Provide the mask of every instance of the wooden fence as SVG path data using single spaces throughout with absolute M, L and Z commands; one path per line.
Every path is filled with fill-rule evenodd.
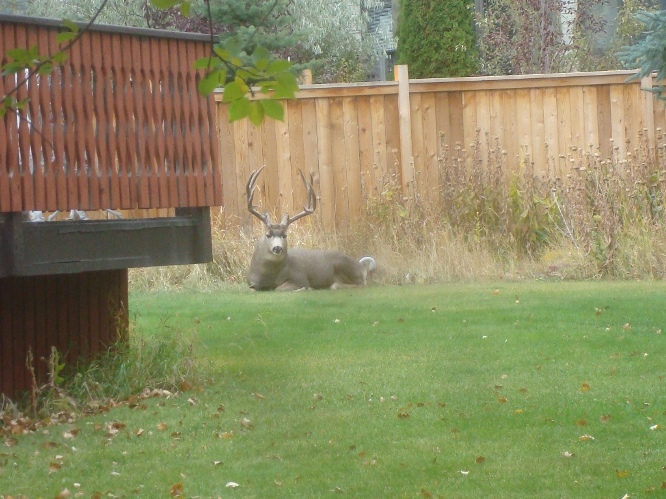
M 225 213 L 243 225 L 251 222 L 246 209 L 244 184 L 251 171 L 266 165 L 260 184 L 264 210 L 293 212 L 301 209 L 305 194 L 297 173 L 298 169 L 314 174 L 320 202 L 317 215 L 327 229 L 342 225 L 359 216 L 367 197 L 377 193 L 387 179 L 394 179 L 406 197 L 413 194 L 412 189 L 433 202 L 437 203 L 443 156 L 460 147 L 468 150 L 476 143 L 482 168 L 488 166 L 490 148 L 505 151 L 507 171 L 518 171 L 525 161 L 531 161 L 537 174 L 545 175 L 549 168 L 559 174 L 566 173 L 572 145 L 610 158 L 612 146 L 620 160 L 636 147 L 640 131 L 652 146 L 656 144 L 659 128 L 666 129 L 666 114 L 662 105 L 640 87 L 651 87 L 651 78 L 627 83 L 630 71 L 565 74 L 408 80 L 407 67 L 397 66 L 397 82 L 336 85 L 309 85 L 301 87 L 296 100 L 287 102 L 284 123 L 268 120 L 258 129 L 245 120 L 228 123 L 225 105 L 218 94 L 218 116 Z
M 28 72 L 0 77 L 0 96 L 11 95 L 20 101 L 28 98 L 26 108 L 17 115 L 9 112 L 0 123 L 0 212 L 32 210 L 80 210 L 186 207 L 222 205 L 221 184 L 216 166 L 220 162 L 214 127 L 214 100 L 202 98 L 196 89 L 201 75 L 192 70 L 194 61 L 210 53 L 210 40 L 202 35 L 186 35 L 169 32 L 108 27 L 97 27 L 85 32 L 69 51 L 67 62 L 48 75 L 35 76 L 12 93 L 17 83 L 28 76 Z M 0 65 L 8 62 L 8 49 L 37 46 L 40 54 L 54 54 L 60 47 L 56 40 L 61 23 L 0 15 Z

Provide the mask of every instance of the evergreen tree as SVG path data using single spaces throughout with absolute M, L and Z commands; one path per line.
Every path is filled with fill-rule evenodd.
M 303 42 L 307 36 L 306 32 L 297 28 L 290 7 L 292 3 L 290 0 L 210 0 L 210 6 L 211 16 L 219 31 L 218 35 L 222 41 L 235 37 L 246 53 L 251 54 L 257 46 L 262 46 L 275 56 L 289 58 L 294 62 L 307 62 L 312 55 L 303 49 Z
M 657 71 L 657 80 L 661 82 L 666 78 L 666 10 L 656 12 L 640 12 L 636 15 L 636 19 L 645 25 L 645 36 L 633 45 L 624 47 L 617 56 L 628 68 L 639 70 L 629 79 L 637 79 L 650 75 L 653 71 Z M 666 88 L 662 85 L 658 85 L 652 88 L 652 92 L 660 99 L 666 100 Z
M 398 22 L 398 64 L 408 64 L 411 76 L 415 78 L 467 76 L 477 73 L 478 53 L 476 46 L 473 19 L 474 15 L 473 0 L 401 0 Z

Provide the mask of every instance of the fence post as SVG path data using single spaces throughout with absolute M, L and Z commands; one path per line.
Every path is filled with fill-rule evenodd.
M 408 65 L 396 65 L 394 68 L 394 77 L 398 84 L 398 100 L 399 122 L 400 144 L 400 166 L 401 184 L 403 196 L 408 196 L 413 193 L 410 190 L 410 184 L 415 190 L 414 179 L 414 170 L 412 148 L 411 119 L 410 98 Z

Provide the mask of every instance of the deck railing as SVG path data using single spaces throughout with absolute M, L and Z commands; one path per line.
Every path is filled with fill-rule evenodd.
M 29 99 L 20 114 L 9 112 L 0 123 L 0 212 L 39 210 L 47 211 L 77 209 L 87 210 L 186 207 L 222 205 L 222 195 L 219 168 L 218 141 L 214 127 L 216 109 L 212 98 L 202 98 L 196 89 L 200 75 L 192 71 L 193 61 L 208 54 L 211 42 L 205 35 L 186 35 L 163 31 L 97 27 L 84 33 L 68 52 L 68 61 L 48 75 L 34 76 L 13 95 L 18 100 Z M 56 41 L 56 35 L 62 29 L 57 22 L 0 15 L 0 58 L 6 63 L 9 49 L 37 46 L 39 54 L 52 54 L 61 48 Z M 0 77 L 0 97 L 8 94 L 27 74 L 27 70 L 18 74 Z

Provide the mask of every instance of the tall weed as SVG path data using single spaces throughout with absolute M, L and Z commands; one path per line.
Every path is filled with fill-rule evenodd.
M 439 187 L 436 200 L 422 197 L 417 187 L 405 197 L 396 175 L 378 179 L 377 186 L 366 199 L 362 217 L 331 232 L 320 229 L 316 215 L 290 227 L 290 246 L 339 249 L 355 257 L 371 254 L 380 265 L 372 277 L 375 283 L 475 281 L 508 278 L 661 278 L 666 276 L 666 231 L 664 227 L 666 199 L 666 144 L 656 148 L 648 146 L 647 131 L 641 131 L 634 143 L 628 142 L 623 146 L 628 152 L 621 159 L 618 144 L 612 144 L 610 157 L 604 158 L 599 151 L 572 146 L 562 159 L 568 163 L 567 173 L 559 176 L 552 164 L 538 165 L 539 175 L 532 159 L 526 153 L 518 163 L 500 149 L 498 139 L 477 134 L 475 142 L 467 149 L 458 144 L 451 146 L 440 136 Z M 213 261 L 205 265 L 137 270 L 130 273 L 132 286 L 145 289 L 181 287 L 216 289 L 229 284 L 243 283 L 256 238 L 260 237 L 259 226 L 241 228 L 222 213 L 213 220 Z M 664 136 L 658 136 L 658 143 L 664 143 Z M 419 186 L 417 177 L 411 183 Z

